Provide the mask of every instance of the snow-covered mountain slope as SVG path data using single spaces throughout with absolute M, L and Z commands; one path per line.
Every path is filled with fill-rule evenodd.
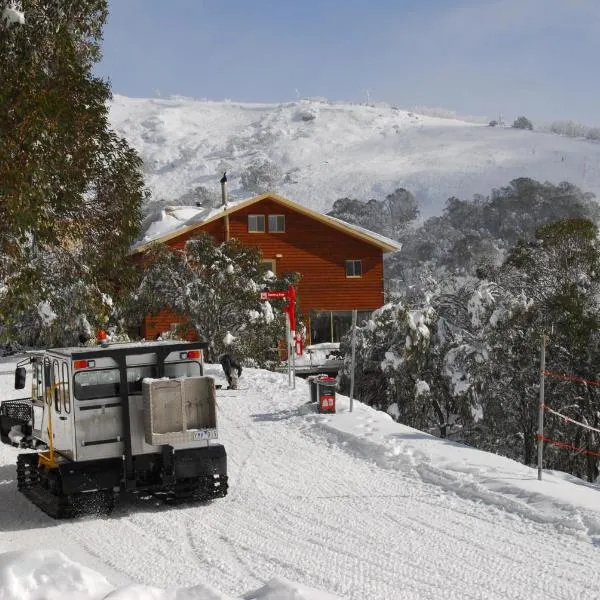
M 338 414 L 318 415 L 308 403 L 307 383 L 298 379 L 296 391 L 287 390 L 287 375 L 247 368 L 241 379 L 241 390 L 218 392 L 219 433 L 229 455 L 230 494 L 207 505 L 172 508 L 123 500 L 110 517 L 54 522 L 17 493 L 14 467 L 18 450 L 0 446 L 0 552 L 24 552 L 0 557 L 0 598 L 26 600 L 49 598 L 89 600 L 102 598 L 172 600 L 243 598 L 324 600 L 331 595 L 357 600 L 436 599 L 485 600 L 524 598 L 530 600 L 600 598 L 600 489 L 563 474 L 547 472 L 540 483 L 536 471 L 509 460 L 435 438 L 392 421 L 389 416 L 356 402 L 350 414 L 348 398 L 338 397 Z M 0 398 L 14 397 L 11 361 L 0 363 Z M 93 577 L 85 568 L 79 577 L 71 559 L 107 578 Z M 46 564 L 64 564 L 64 577 L 55 572 L 49 575 Z M 169 592 L 150 591 L 139 584 L 168 588 Z M 220 366 L 208 370 L 220 378 Z M 50 550 L 51 554 L 32 553 L 33 549 Z
M 224 170 L 228 171 L 232 197 L 246 197 L 255 194 L 241 185 L 241 176 L 255 158 L 269 158 L 281 169 L 281 176 L 270 190 L 322 212 L 329 210 L 336 199 L 348 196 L 364 200 L 383 197 L 400 186 L 412 191 L 421 202 L 423 217 L 440 213 L 448 196 L 471 199 L 473 194 L 487 194 L 515 178 L 524 176 L 553 183 L 568 181 L 600 196 L 600 144 L 546 133 L 488 126 L 456 120 L 426 117 L 389 106 L 373 106 L 304 101 L 282 104 L 253 104 L 201 101 L 183 98 L 163 99 L 135 99 L 116 95 L 111 105 L 111 124 L 139 151 L 145 162 L 146 181 L 155 199 L 174 200 L 197 186 L 205 186 L 220 194 L 219 180 Z

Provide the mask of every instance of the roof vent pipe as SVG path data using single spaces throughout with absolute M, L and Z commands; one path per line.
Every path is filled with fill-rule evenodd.
M 220 181 L 221 185 L 222 195 L 222 202 L 224 213 L 225 237 L 225 241 L 230 241 L 230 231 L 229 216 L 227 211 L 228 207 L 227 188 L 227 181 L 226 172 L 224 172 L 223 176 Z
M 220 181 L 221 185 L 222 197 L 222 204 L 224 208 L 227 208 L 228 204 L 227 182 L 226 172 L 224 172 L 223 176 Z

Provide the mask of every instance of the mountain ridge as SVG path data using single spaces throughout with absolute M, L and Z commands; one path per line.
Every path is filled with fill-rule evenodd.
M 467 200 L 478 194 L 485 196 L 520 176 L 556 184 L 566 180 L 597 196 L 600 192 L 600 143 L 538 131 L 527 131 L 447 118 L 425 116 L 392 106 L 332 103 L 317 99 L 275 104 L 197 100 L 180 97 L 165 99 L 138 99 L 115 95 L 109 109 L 112 127 L 127 139 L 143 158 L 146 182 L 154 201 L 164 204 L 175 204 L 195 189 L 203 188 L 217 196 L 222 172 L 227 170 L 231 197 L 243 198 L 269 190 L 322 212 L 327 212 L 338 198 L 381 199 L 401 186 L 414 193 L 420 205 L 423 219 L 440 214 L 448 197 L 455 196 Z

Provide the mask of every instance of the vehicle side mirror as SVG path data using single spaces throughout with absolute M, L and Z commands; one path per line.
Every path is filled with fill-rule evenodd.
M 15 389 L 24 389 L 26 382 L 26 368 L 21 366 L 16 368 L 15 373 L 15 383 L 14 385 Z

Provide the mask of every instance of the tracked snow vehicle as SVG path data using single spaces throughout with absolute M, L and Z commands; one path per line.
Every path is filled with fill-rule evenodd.
M 210 499 L 225 496 L 228 491 L 226 449 L 213 441 L 218 437 L 214 379 L 203 376 L 203 351 L 208 345 L 203 342 L 167 342 L 132 343 L 93 347 L 61 348 L 29 353 L 28 357 L 16 366 L 15 388 L 24 389 L 26 380 L 26 364 L 31 364 L 32 398 L 3 402 L 0 406 L 0 436 L 3 442 L 37 450 L 17 455 L 17 488 L 36 505 L 52 517 L 67 518 L 90 512 L 110 512 L 119 493 L 131 491 L 173 502 Z

